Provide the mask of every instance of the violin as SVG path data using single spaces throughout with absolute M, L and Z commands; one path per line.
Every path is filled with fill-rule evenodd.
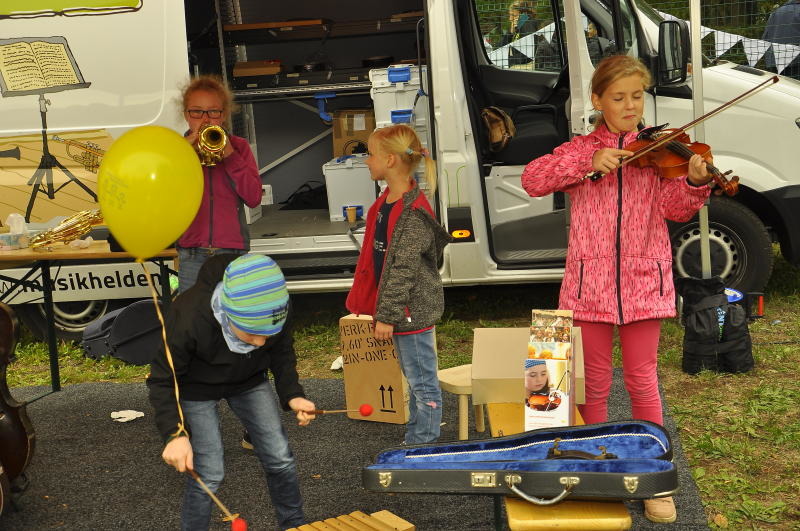
M 634 141 L 623 148 L 634 152 L 634 156 L 630 156 L 632 166 L 641 167 L 653 166 L 657 168 L 661 178 L 671 179 L 680 177 L 688 173 L 689 159 L 696 154 L 700 155 L 704 160 L 708 171 L 717 187 L 715 194 L 720 196 L 723 192 L 729 196 L 735 195 L 738 191 L 739 176 L 734 176 L 728 180 L 726 176 L 733 171 L 722 172 L 711 163 L 711 148 L 706 144 L 698 142 L 692 142 L 686 132 L 673 129 L 667 129 L 662 125 L 641 130 Z M 674 139 L 666 142 L 654 149 L 648 149 L 642 156 L 634 158 L 637 153 L 649 147 L 660 135 L 676 133 Z
M 624 148 L 635 153 L 622 159 L 621 165 L 653 166 L 658 168 L 661 175 L 666 178 L 679 177 L 688 173 L 688 160 L 695 154 L 700 154 L 706 162 L 706 166 L 718 189 L 715 193 L 720 194 L 724 192 L 728 195 L 735 195 L 738 190 L 738 177 L 734 176 L 729 182 L 726 178 L 730 171 L 723 173 L 710 163 L 711 151 L 709 145 L 690 141 L 686 131 L 691 128 L 749 97 L 781 79 L 775 75 L 744 93 L 679 128 L 664 130 L 664 125 L 641 130 L 635 141 Z M 597 171 L 588 176 L 591 182 L 603 177 L 603 172 Z
M 540 394 L 531 394 L 526 401 L 529 408 L 539 411 L 548 411 L 556 409 L 561 403 L 562 399 L 560 393 L 553 391 L 546 395 Z
M 26 412 L 26 403 L 17 402 L 10 394 L 6 379 L 7 367 L 12 359 L 19 336 L 19 323 L 12 309 L 4 303 L 0 303 L 0 464 L 9 483 L 13 484 L 18 477 L 27 482 L 24 472 L 31 460 L 35 445 L 35 434 L 33 426 Z M 19 487 L 15 485 L 14 490 L 24 490 L 25 485 Z

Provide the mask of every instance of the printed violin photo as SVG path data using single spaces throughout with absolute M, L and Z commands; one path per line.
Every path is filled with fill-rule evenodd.
M 539 359 L 525 359 L 524 364 L 525 400 L 524 417 L 525 430 L 563 426 L 570 425 L 570 412 L 572 405 L 570 394 L 571 386 L 571 372 L 570 368 L 571 360 Z

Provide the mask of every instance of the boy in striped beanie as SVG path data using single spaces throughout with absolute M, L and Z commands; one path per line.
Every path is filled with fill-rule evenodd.
M 281 331 L 288 315 L 289 296 L 284 277 L 279 267 L 270 257 L 246 253 L 229 264 L 224 273 L 219 300 L 222 308 L 230 321 L 238 330 L 254 335 L 273 336 Z
M 276 263 L 267 256 L 251 254 L 220 254 L 209 258 L 201 268 L 196 283 L 178 296 L 171 306 L 166 322 L 171 361 L 163 349 L 153 360 L 147 382 L 158 428 L 165 442 L 161 458 L 181 473 L 192 468 L 213 493 L 218 489 L 224 475 L 223 445 L 217 403 L 225 399 L 244 426 L 264 470 L 276 520 L 269 528 L 288 529 L 305 524 L 295 460 L 281 422 L 280 408 L 294 411 L 300 425 L 307 425 L 314 417 L 315 404 L 306 398 L 298 376 L 291 329 L 292 310 L 284 276 Z M 213 501 L 194 479 L 188 477 L 183 496 L 182 529 L 209 529 Z M 267 370 L 273 374 L 274 390 L 267 376 Z

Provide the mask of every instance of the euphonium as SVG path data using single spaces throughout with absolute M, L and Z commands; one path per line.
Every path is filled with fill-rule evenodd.
M 209 124 L 204 126 L 198 131 L 197 150 L 202 166 L 214 166 L 223 159 L 223 153 L 228 141 L 226 132 L 222 127 L 213 124 Z

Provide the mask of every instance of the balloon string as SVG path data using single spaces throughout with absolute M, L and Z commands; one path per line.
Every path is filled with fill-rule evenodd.
M 147 270 L 142 259 L 138 257 L 136 260 L 142 267 L 145 273 L 158 318 L 161 324 L 162 338 L 165 350 L 166 357 L 172 374 L 177 408 L 179 419 L 176 432 L 171 435 L 172 438 L 185 434 L 188 438 L 189 434 L 185 427 L 185 421 L 179 397 L 179 387 L 177 377 L 171 352 L 167 341 L 165 324 L 158 300 L 158 296 L 153 284 L 151 276 Z

